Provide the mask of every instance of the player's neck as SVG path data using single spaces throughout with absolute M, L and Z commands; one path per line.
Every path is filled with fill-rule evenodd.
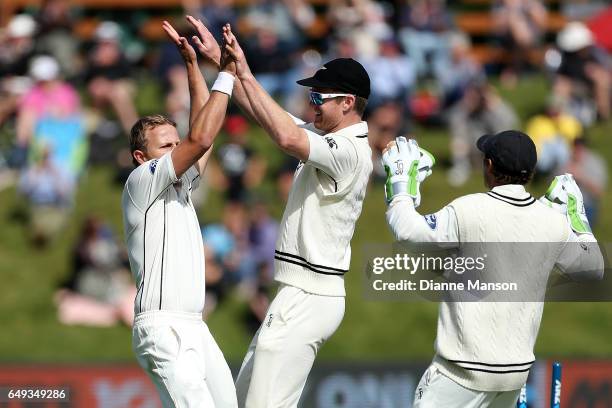
M 346 115 L 340 123 L 328 132 L 329 133 L 334 133 L 339 131 L 343 129 L 361 122 L 362 121 L 360 117 L 356 115 Z

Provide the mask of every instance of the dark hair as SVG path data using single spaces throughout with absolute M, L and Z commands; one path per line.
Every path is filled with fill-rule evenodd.
M 162 125 L 171 125 L 176 127 L 176 122 L 163 115 L 157 114 L 142 117 L 131 128 L 129 141 L 130 143 L 130 151 L 132 155 L 132 161 L 135 166 L 138 166 L 139 164 L 134 157 L 133 154 L 136 150 L 146 151 L 147 148 L 146 131 Z
M 359 96 L 355 96 L 355 101 L 354 108 L 355 112 L 359 114 L 362 117 L 365 111 L 367 103 L 367 99 Z
M 485 158 L 491 160 L 492 164 L 492 173 L 495 179 L 498 183 L 502 185 L 511 184 L 516 184 L 525 185 L 530 182 L 534 175 L 535 171 L 531 171 L 530 173 L 514 175 L 506 174 L 501 169 L 497 168 L 494 162 L 489 158 Z

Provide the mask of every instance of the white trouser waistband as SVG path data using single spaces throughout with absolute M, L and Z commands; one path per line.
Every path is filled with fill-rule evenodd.
M 199 323 L 203 322 L 202 314 L 198 313 L 175 311 L 168 311 L 162 310 L 160 311 L 148 311 L 137 314 L 134 319 L 134 325 L 163 324 L 172 323 L 176 323 L 177 321 Z

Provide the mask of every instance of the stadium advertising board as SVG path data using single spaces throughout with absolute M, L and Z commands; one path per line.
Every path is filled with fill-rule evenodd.
M 157 408 L 161 406 L 154 386 L 137 365 L 117 365 L 11 365 L 0 366 L 0 407 L 13 408 L 37 407 L 50 408 L 86 407 L 91 408 Z M 314 368 L 304 391 L 300 406 L 304 408 L 410 408 L 416 386 L 428 364 L 319 364 Z M 563 372 L 561 407 L 566 408 L 612 408 L 612 361 L 563 361 Z M 533 368 L 529 379 L 528 392 L 529 408 L 550 407 L 550 361 L 540 361 Z M 52 398 L 55 391 L 56 397 L 60 391 L 64 391 L 63 398 Z M 38 390 L 38 398 L 27 398 L 27 391 L 31 396 Z M 26 391 L 26 398 L 16 396 Z M 7 398 L 11 390 L 13 398 Z M 43 389 L 47 398 L 42 398 Z

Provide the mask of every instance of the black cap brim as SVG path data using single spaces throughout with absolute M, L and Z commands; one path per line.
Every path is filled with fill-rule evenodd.
M 476 145 L 479 150 L 484 153 L 486 153 L 489 144 L 491 140 L 494 135 L 487 134 L 482 136 L 477 140 Z
M 307 78 L 300 80 L 296 81 L 297 84 L 308 87 L 313 88 L 334 88 L 333 84 L 322 81 L 313 77 L 309 77 L 311 78 Z

